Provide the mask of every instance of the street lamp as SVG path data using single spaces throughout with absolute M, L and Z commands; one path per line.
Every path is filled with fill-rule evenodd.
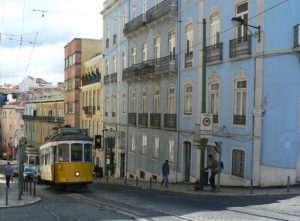
M 258 30 L 258 42 L 260 42 L 261 36 L 261 26 L 256 26 L 250 25 L 246 23 L 245 19 L 243 19 L 243 18 L 239 16 L 240 17 L 233 17 L 231 20 L 233 24 L 238 25 L 244 25 L 242 26 L 254 28 Z M 256 38 L 256 36 L 252 34 L 250 30 L 247 28 L 251 34 L 252 36 Z

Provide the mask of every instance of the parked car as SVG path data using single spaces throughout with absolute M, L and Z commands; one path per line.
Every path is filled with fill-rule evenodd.
M 36 171 L 36 166 L 25 166 L 24 169 L 23 176 L 25 181 L 33 181 L 34 177 L 35 169 Z

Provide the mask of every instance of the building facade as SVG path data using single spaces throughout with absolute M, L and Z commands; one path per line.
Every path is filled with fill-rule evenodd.
M 81 128 L 88 128 L 91 136 L 94 140 L 94 160 L 95 164 L 100 167 L 104 168 L 104 149 L 102 145 L 103 117 L 103 102 L 102 89 L 103 79 L 101 78 L 103 75 L 103 55 L 101 51 L 94 56 L 89 59 L 84 63 L 82 71 L 82 86 L 80 87 L 81 99 Z
M 70 125 L 72 127 L 80 127 L 80 95 L 81 77 L 82 67 L 85 61 L 87 60 L 100 51 L 100 40 L 92 39 L 87 39 L 75 38 L 69 43 L 65 46 L 65 61 L 64 78 L 65 94 L 64 93 L 65 100 L 65 113 L 64 120 L 66 125 Z

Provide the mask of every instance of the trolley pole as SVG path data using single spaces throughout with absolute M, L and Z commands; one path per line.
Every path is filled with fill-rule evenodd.
M 24 183 L 23 177 L 23 173 L 24 167 L 23 169 L 24 161 L 24 153 L 25 147 L 27 143 L 27 141 L 25 137 L 21 137 L 19 141 L 19 163 L 18 167 L 19 171 L 18 180 L 18 189 L 19 191 L 18 196 L 18 200 L 22 200 L 21 194 L 22 195 L 23 193 L 23 181 Z
M 202 50 L 203 50 L 202 63 L 202 98 L 201 113 L 206 113 L 206 21 L 207 20 L 203 19 L 203 40 L 202 38 L 203 43 Z M 204 164 L 205 160 L 206 147 L 207 145 L 208 139 L 204 138 L 202 138 L 201 141 L 201 153 L 200 172 L 200 186 L 199 190 L 203 191 L 204 189 L 205 183 L 205 179 L 206 175 L 204 170 L 205 166 Z

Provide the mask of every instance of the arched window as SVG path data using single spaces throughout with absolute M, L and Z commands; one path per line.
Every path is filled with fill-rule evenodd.
M 220 105 L 220 84 L 219 79 L 215 76 L 209 81 L 208 94 L 208 112 L 212 114 L 213 114 L 213 123 L 219 123 Z
M 193 107 L 193 87 L 192 83 L 187 83 L 184 88 L 184 114 L 187 115 L 192 115 Z
M 246 125 L 247 105 L 247 79 L 243 77 L 241 78 L 236 78 L 234 81 L 234 107 L 233 120 L 233 124 L 238 125 Z
M 217 12 L 210 17 L 210 45 L 214 45 L 218 43 L 220 43 L 220 16 Z

